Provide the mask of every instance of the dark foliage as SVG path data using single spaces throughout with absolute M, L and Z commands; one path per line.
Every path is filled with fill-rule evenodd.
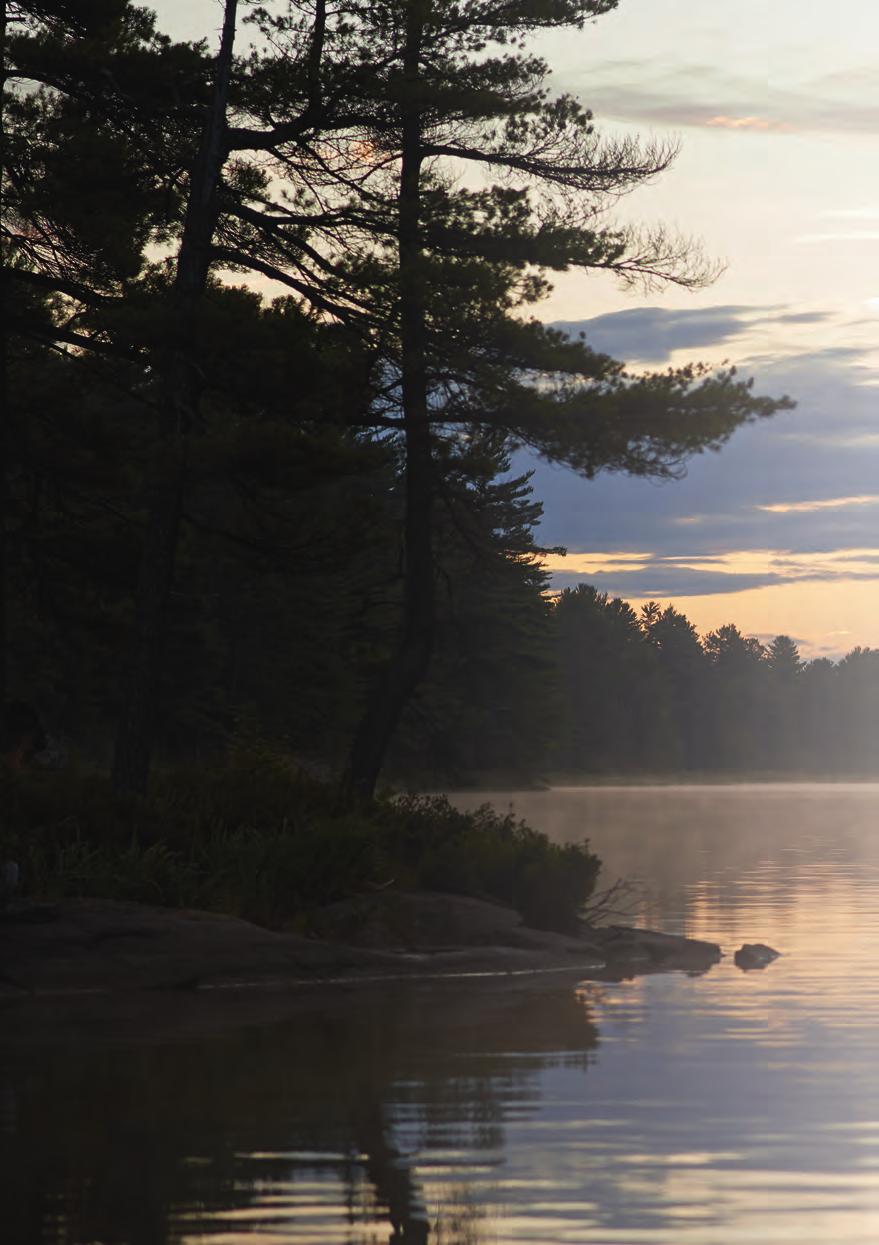
M 601 138 L 586 107 L 547 88 L 549 66 L 526 45 L 540 30 L 579 26 L 613 9 L 613 0 L 488 0 L 475 6 L 411 0 L 288 5 L 251 14 L 266 37 L 260 53 L 234 58 L 235 4 L 227 0 L 221 49 L 168 40 L 148 11 L 123 0 L 19 2 L 10 8 L 4 46 L 3 343 L 0 413 L 0 697 L 28 697 L 71 737 L 94 749 L 115 734 L 117 786 L 144 788 L 151 753 L 214 751 L 248 714 L 299 752 L 335 764 L 348 752 L 353 789 L 367 794 L 382 767 L 469 770 L 523 763 L 552 732 L 550 659 L 527 482 L 501 479 L 511 450 L 523 445 L 590 478 L 602 470 L 673 476 L 691 454 L 720 448 L 740 425 L 771 415 L 784 402 L 758 396 L 730 370 L 712 374 L 697 365 L 642 376 L 529 316 L 554 271 L 599 269 L 631 282 L 702 284 L 712 273 L 694 250 L 667 234 L 619 227 L 608 214 L 619 196 L 665 170 L 674 146 Z M 274 304 L 230 283 L 230 272 L 288 292 Z M 371 717 L 363 714 L 371 685 L 385 686 Z M 472 166 L 478 185 L 456 179 L 461 161 Z
M 526 476 L 510 478 L 511 453 L 522 446 L 589 479 L 604 470 L 668 479 L 695 453 L 718 450 L 738 428 L 789 404 L 757 395 L 732 370 L 713 373 L 697 364 L 643 375 L 531 318 L 553 272 L 603 270 L 631 283 L 701 285 L 712 272 L 685 241 L 616 225 L 608 214 L 619 196 L 664 171 L 675 154 L 670 145 L 600 137 L 585 106 L 548 90 L 549 66 L 526 45 L 539 31 L 578 26 L 614 9 L 616 0 L 396 0 L 296 3 L 250 14 L 265 37 L 261 52 L 234 57 L 236 4 L 226 0 L 221 49 L 166 39 L 149 12 L 125 0 L 20 0 L 4 25 L 2 349 L 0 376 L 0 701 L 32 703 L 49 736 L 51 756 L 72 755 L 71 772 L 13 773 L 35 748 L 11 748 L 3 828 L 33 887 L 231 908 L 271 922 L 301 919 L 308 907 L 387 879 L 483 894 L 514 903 L 532 922 L 567 927 L 592 886 L 597 863 L 585 849 L 551 847 L 536 833 L 484 810 L 467 819 L 443 803 L 370 802 L 377 774 L 451 782 L 496 771 L 702 765 L 710 753 L 743 767 L 768 754 L 760 741 L 812 720 L 789 699 L 806 683 L 816 705 L 864 695 L 860 669 L 806 677 L 781 643 L 770 656 L 728 629 L 700 645 L 686 621 L 667 614 L 642 627 L 624 604 L 585 595 L 550 603 L 534 530 L 540 515 Z M 149 798 L 127 800 L 75 766 L 107 766 L 115 735 L 117 792 L 145 790 L 151 756 L 161 760 Z M 281 769 L 239 757 L 245 737 L 270 738 Z M 328 792 L 347 760 L 349 806 L 342 814 Z M 290 774 L 290 758 L 329 785 Z M 841 734 L 852 758 L 862 736 Z
M 594 887 L 600 861 L 583 845 L 558 846 L 511 816 L 502 816 L 485 807 L 473 813 L 458 812 L 442 797 L 381 798 L 367 811 L 340 811 L 335 791 L 281 762 L 267 749 L 250 745 L 232 753 L 223 766 L 164 772 L 144 800 L 117 796 L 104 778 L 70 772 L 36 776 L 0 769 L 0 797 L 4 809 L 0 857 L 19 860 L 25 892 L 43 897 L 92 896 L 235 913 L 268 926 L 309 930 L 310 916 L 323 904 L 390 886 L 476 895 L 515 907 L 530 925 L 570 931 Z
M 586 586 L 562 592 L 554 605 L 554 629 L 564 724 L 552 755 L 558 769 L 583 773 L 724 773 L 728 774 L 875 775 L 879 770 L 879 651 L 857 648 L 836 665 L 824 659 L 802 662 L 794 640 L 778 635 L 768 647 L 730 623 L 700 639 L 692 625 L 680 611 L 651 602 L 638 613 L 628 604 Z

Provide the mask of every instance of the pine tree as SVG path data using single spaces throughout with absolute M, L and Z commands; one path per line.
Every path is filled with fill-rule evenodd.
M 157 471 L 150 486 L 135 608 L 134 631 L 127 688 L 116 735 L 112 774 L 114 787 L 120 792 L 145 791 L 149 771 L 155 686 L 160 674 L 168 597 L 172 586 L 187 471 L 188 438 L 197 418 L 201 381 L 194 350 L 199 305 L 207 288 L 212 258 L 211 249 L 220 210 L 220 178 L 226 158 L 226 122 L 237 17 L 237 0 L 225 0 L 224 18 L 210 105 L 205 114 L 199 147 L 190 178 L 181 237 L 167 307 L 166 337 L 161 350 L 154 355 L 161 389 L 159 403 L 164 443 Z
M 551 99 L 543 88 L 549 67 L 525 50 L 525 39 L 540 29 L 576 26 L 615 7 L 612 0 L 494 0 L 440 4 L 430 0 L 386 0 L 377 4 L 349 4 L 327 45 L 367 72 L 351 81 L 347 131 L 342 111 L 330 156 L 322 158 L 321 186 L 335 185 L 339 226 L 346 229 L 346 254 L 333 279 L 361 282 L 389 382 L 374 415 L 379 426 L 396 428 L 405 448 L 404 601 L 397 652 L 372 698 L 353 745 L 345 789 L 369 796 L 403 709 L 428 668 L 435 637 L 436 598 L 432 527 L 439 468 L 437 441 L 473 424 L 502 435 L 508 448 L 525 445 L 590 477 L 604 468 L 658 476 L 675 474 L 690 454 L 720 446 L 740 423 L 774 412 L 779 404 L 756 398 L 731 372 L 714 377 L 695 367 L 635 379 L 620 364 L 521 316 L 521 309 L 547 291 L 546 273 L 575 267 L 613 272 L 623 280 L 701 285 L 710 274 L 686 247 L 661 232 L 645 236 L 601 223 L 602 214 L 618 197 L 664 171 L 674 156 L 670 147 L 601 141 L 586 110 L 568 96 Z M 484 183 L 476 190 L 455 180 L 453 169 L 469 165 Z M 309 170 L 301 162 L 296 173 L 308 184 Z

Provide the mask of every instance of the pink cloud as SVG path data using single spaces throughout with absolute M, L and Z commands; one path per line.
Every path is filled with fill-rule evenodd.
M 740 116 L 731 116 L 720 114 L 706 120 L 705 124 L 710 127 L 737 130 L 765 132 L 772 131 L 789 131 L 793 128 L 788 123 L 754 115 Z

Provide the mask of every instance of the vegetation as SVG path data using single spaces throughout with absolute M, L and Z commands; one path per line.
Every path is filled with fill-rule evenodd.
M 693 365 L 645 375 L 542 324 L 532 314 L 555 272 L 607 273 L 625 284 L 701 286 L 713 272 L 689 243 L 660 230 L 619 227 L 611 213 L 619 197 L 665 171 L 675 154 L 669 145 L 602 138 L 583 104 L 549 91 L 549 67 L 529 46 L 542 30 L 576 28 L 616 8 L 616 0 L 288 0 L 249 11 L 256 44 L 242 53 L 238 4 L 225 0 L 220 46 L 174 42 L 131 0 L 20 0 L 4 7 L 0 427 L 0 698 L 35 706 L 50 735 L 67 739 L 77 765 L 112 774 L 112 795 L 100 779 L 46 774 L 9 792 L 3 832 L 23 857 L 31 886 L 232 907 L 271 923 L 300 919 L 311 905 L 387 879 L 503 897 L 540 922 L 567 922 L 592 886 L 595 861 L 487 813 L 465 819 L 443 804 L 372 803 L 379 774 L 425 778 L 563 764 L 591 767 L 617 755 L 570 690 L 587 691 L 589 656 L 565 646 L 567 605 L 548 600 L 528 476 L 511 470 L 521 448 L 590 478 L 604 470 L 667 478 L 693 454 L 720 449 L 737 428 L 788 404 L 756 395 L 735 373 Z M 234 742 L 253 729 L 280 754 L 326 777 L 326 785 L 239 765 Z M 650 650 L 640 631 L 631 653 L 650 678 Z
M 0 857 L 19 861 L 26 892 L 43 898 L 100 897 L 237 914 L 270 927 L 309 931 L 315 910 L 334 901 L 387 888 L 440 890 L 485 898 L 514 907 L 533 926 L 564 931 L 575 928 L 579 912 L 593 891 L 600 863 L 585 845 L 557 846 L 512 817 L 484 807 L 471 814 L 457 811 L 442 797 L 381 798 L 367 811 L 339 810 L 335 791 L 281 762 L 264 749 L 249 747 L 232 754 L 223 767 L 161 773 L 146 800 L 119 797 L 104 777 L 70 772 L 36 776 L 0 769 L 0 797 L 4 807 Z
M 242 715 L 255 714 L 265 731 L 336 767 L 349 797 L 368 798 L 393 749 L 411 753 L 413 721 L 436 733 L 416 702 L 429 681 L 439 702 L 519 644 L 534 648 L 529 680 L 537 700 L 543 606 L 527 483 L 505 479 L 511 452 L 521 446 L 590 477 L 603 469 L 667 476 L 691 454 L 719 448 L 740 424 L 770 415 L 785 402 L 758 397 L 732 373 L 690 367 L 643 376 L 530 318 L 556 270 L 604 271 L 628 282 L 700 284 L 712 275 L 694 250 L 665 233 L 617 227 L 609 213 L 619 196 L 664 171 L 675 154 L 668 146 L 602 139 L 582 104 L 547 91 L 548 66 L 527 48 L 535 32 L 582 25 L 615 8 L 615 0 L 524 0 L 291 3 L 253 11 L 258 49 L 237 56 L 238 5 L 226 0 L 220 49 L 168 40 L 149 13 L 125 0 L 19 0 L 4 27 L 2 487 L 0 491 L 0 682 L 82 743 L 102 741 L 118 792 L 144 792 L 154 751 L 194 753 L 222 746 Z M 499 755 L 520 727 L 513 697 L 488 726 Z
M 728 624 L 700 639 L 690 621 L 676 609 L 650 602 L 639 611 L 588 586 L 563 591 L 554 604 L 552 625 L 563 710 L 556 744 L 543 755 L 551 768 L 582 773 L 669 773 L 876 775 L 879 769 L 879 651 L 857 648 L 836 664 L 824 658 L 804 662 L 794 641 L 782 634 L 767 645 Z

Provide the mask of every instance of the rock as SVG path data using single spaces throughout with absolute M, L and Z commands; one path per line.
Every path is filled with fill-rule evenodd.
M 723 957 L 718 944 L 657 931 L 617 925 L 587 928 L 586 935 L 602 952 L 608 961 L 608 972 L 615 977 L 631 975 L 632 971 L 645 972 L 679 970 L 694 973 L 705 972 Z
M 313 984 L 460 976 L 476 973 L 540 972 L 550 969 L 584 975 L 603 966 L 603 958 L 585 940 L 518 928 L 519 914 L 500 906 L 453 896 L 421 894 L 402 897 L 391 907 L 408 940 L 367 946 L 343 928 L 342 913 L 332 942 L 268 930 L 233 917 L 195 911 L 154 908 L 141 904 L 99 900 L 64 900 L 38 913 L 22 911 L 0 921 L 0 1005 L 25 997 L 102 995 L 148 991 L 206 991 L 268 990 Z
M 94 996 L 95 1000 L 158 991 L 234 994 L 242 990 L 266 992 L 323 984 L 336 988 L 348 983 L 479 978 L 480 989 L 491 976 L 540 974 L 549 971 L 581 978 L 613 979 L 672 969 L 703 973 L 721 957 L 718 946 L 654 931 L 615 927 L 583 930 L 575 937 L 527 928 L 513 909 L 461 896 L 431 893 L 383 892 L 323 910 L 320 939 L 261 928 L 231 916 L 101 900 L 62 900 L 51 906 L 19 904 L 0 918 L 0 1008 L 17 1007 L 20 1001 Z
M 604 955 L 587 934 L 569 935 L 526 927 L 517 911 L 501 904 L 465 896 L 436 892 L 387 891 L 329 905 L 313 915 L 312 925 L 321 938 L 367 947 L 396 951 L 428 953 L 434 956 L 478 956 L 482 962 L 490 951 L 492 959 L 509 950 L 562 957 L 573 955 L 596 964 L 604 964 Z M 521 957 L 510 955 L 510 965 L 517 965 Z
M 98 900 L 63 900 L 50 907 L 33 906 L 9 913 L 0 923 L 0 980 L 6 988 L 36 994 L 60 994 L 225 987 L 241 983 L 270 985 L 273 981 L 300 979 L 342 971 L 374 970 L 382 961 L 393 963 L 395 958 L 355 948 L 330 947 L 304 938 L 272 932 L 233 917 L 195 911 L 154 908 L 140 904 Z
M 734 959 L 735 965 L 744 971 L 758 970 L 764 968 L 779 957 L 780 953 L 766 944 L 758 943 L 754 944 L 745 944 L 735 952 Z
M 436 951 L 450 948 L 519 945 L 515 933 L 522 924 L 522 918 L 513 908 L 469 897 L 444 893 L 385 890 L 328 905 L 312 915 L 312 926 L 320 938 L 338 942 L 348 942 L 364 947 L 419 951 Z

